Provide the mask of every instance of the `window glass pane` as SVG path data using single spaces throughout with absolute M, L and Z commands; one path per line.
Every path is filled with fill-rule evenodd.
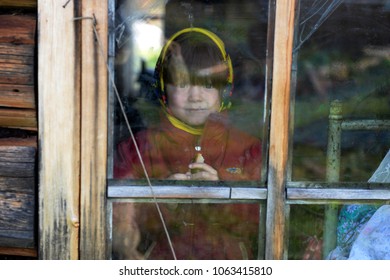
M 295 205 L 291 206 L 290 229 L 288 255 L 288 259 L 309 260 L 331 259 L 336 260 L 357 259 L 361 260 L 370 259 L 377 260 L 390 259 L 389 246 L 390 248 L 389 235 L 390 209 L 389 205 L 372 204 L 353 204 L 343 205 L 335 207 L 336 211 L 334 215 L 336 223 L 333 225 L 324 226 L 330 217 L 326 214 L 328 207 L 323 205 Z
M 289 259 L 334 259 L 338 260 L 349 259 L 390 259 L 390 206 L 377 202 L 372 202 L 368 204 L 352 204 L 340 205 L 336 204 L 320 205 L 292 205 L 290 211 L 289 254 Z M 390 183 L 390 149 L 379 165 L 372 173 L 368 181 L 371 183 Z
M 155 203 L 113 203 L 113 259 L 174 259 L 173 251 L 177 259 L 257 259 L 258 249 L 259 205 L 253 204 L 210 204 L 188 203 L 158 203 L 171 242 L 169 242 L 161 219 Z
M 298 260 L 307 259 L 322 259 L 322 255 L 324 222 L 324 205 L 291 205 L 290 208 L 289 231 L 288 252 L 288 259 Z
M 390 206 L 376 203 L 370 204 L 352 204 L 336 206 L 332 208 L 336 211 L 329 211 L 330 207 L 322 205 L 292 205 L 291 208 L 289 240 L 288 255 L 288 259 L 303 259 L 308 260 L 331 259 L 337 260 L 352 259 L 372 259 L 376 260 L 383 259 L 390 259 L 389 249 L 390 245 L 389 241 L 390 234 L 389 230 L 390 214 Z
M 389 108 L 390 40 L 388 35 L 390 30 L 390 1 L 316 1 L 300 0 L 298 7 L 295 35 L 293 83 L 292 88 L 295 103 L 292 111 L 294 134 L 292 142 L 291 181 L 329 181 L 332 188 L 332 182 L 368 182 L 389 183 L 387 163 L 390 139 L 389 125 L 390 113 Z M 358 204 L 290 205 L 288 259 L 366 259 L 388 259 L 388 208 L 377 201 L 369 204 Z M 364 231 L 365 227 L 370 227 L 371 231 Z
M 194 188 L 199 196 L 198 186 L 207 187 L 209 191 L 197 201 L 169 199 L 159 204 L 161 216 L 151 196 L 146 198 L 140 195 L 129 202 L 129 198 L 113 203 L 112 254 L 113 259 L 172 259 L 173 255 L 164 229 L 165 225 L 178 259 L 255 259 L 263 256 L 263 245 L 259 247 L 258 238 L 264 228 L 259 225 L 260 203 L 250 197 L 255 188 L 225 188 L 238 185 L 242 187 L 259 186 L 265 179 L 266 161 L 267 115 L 266 70 L 266 56 L 268 20 L 268 0 L 256 1 L 177 1 L 137 1 L 117 0 L 115 4 L 115 24 L 111 37 L 115 45 L 115 86 L 112 91 L 114 109 L 112 118 L 109 160 L 112 167 L 109 190 L 115 189 L 115 182 L 130 191 L 133 186 L 150 190 L 149 182 L 169 197 L 193 197 L 188 193 Z M 214 193 L 219 191 L 218 199 L 202 201 L 209 194 Z M 245 204 L 243 199 L 252 199 L 253 204 Z M 130 136 L 129 127 L 134 134 L 136 141 Z M 147 174 L 151 180 L 143 181 Z M 182 190 L 180 196 L 175 188 Z
M 265 64 L 268 10 L 268 1 L 152 1 L 135 1 L 117 0 L 115 10 L 115 69 L 116 85 L 129 124 L 137 140 L 135 146 L 119 103 L 115 100 L 115 110 L 113 122 L 112 153 L 114 179 L 141 179 L 145 177 L 145 172 L 137 154 L 138 147 L 148 175 L 151 179 L 226 181 L 259 181 L 265 174 L 266 143 L 266 119 L 263 115 L 265 105 Z
M 390 69 L 390 1 L 377 0 L 367 1 L 320 1 L 302 0 L 297 15 L 297 25 L 294 54 L 294 81 L 295 103 L 292 116 L 294 117 L 294 129 L 291 178 L 296 181 L 367 181 L 389 149 L 390 135 L 388 122 L 390 118 L 390 85 L 389 81 Z M 365 120 L 387 121 L 387 126 L 383 123 L 370 123 Z M 327 167 L 327 152 L 332 164 Z M 337 146 L 341 145 L 341 156 L 339 156 Z M 378 125 L 380 129 L 371 129 Z M 327 146 L 331 146 L 329 154 Z M 334 169 L 333 173 L 328 171 Z

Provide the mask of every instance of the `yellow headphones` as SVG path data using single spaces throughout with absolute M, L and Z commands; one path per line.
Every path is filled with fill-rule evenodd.
M 233 69 L 231 60 L 225 49 L 223 41 L 214 33 L 203 28 L 191 27 L 192 28 L 187 28 L 179 31 L 171 36 L 161 51 L 160 60 L 161 65 L 162 65 L 166 55 L 168 49 L 172 42 L 179 36 L 185 33 L 193 32 L 197 32 L 205 35 L 211 39 L 218 47 L 228 68 L 227 86 L 225 88 L 222 93 L 222 100 L 221 104 L 220 111 L 227 108 L 231 107 L 230 96 L 232 95 L 233 81 Z M 158 73 L 159 77 L 160 90 L 161 94 L 165 97 L 164 88 L 165 87 L 163 77 L 163 67 L 160 68 L 160 73 Z

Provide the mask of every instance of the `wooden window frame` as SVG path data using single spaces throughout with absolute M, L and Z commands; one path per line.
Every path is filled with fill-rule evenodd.
M 109 206 L 107 202 L 107 123 L 109 111 L 107 96 L 108 80 L 106 62 L 99 53 L 94 36 L 94 22 L 106 57 L 114 55 L 108 53 L 108 29 L 109 13 L 114 12 L 105 1 L 80 0 L 76 1 L 59 1 L 39 0 L 38 5 L 38 59 L 39 165 L 39 259 L 106 259 L 109 236 L 106 226 L 107 220 L 106 211 Z M 267 200 L 266 223 L 266 238 L 265 259 L 286 259 L 286 246 L 288 214 L 289 205 L 304 203 L 353 202 L 390 200 L 390 190 L 369 191 L 348 189 L 339 184 L 340 189 L 326 189 L 319 191 L 310 183 L 289 181 L 287 172 L 290 147 L 291 70 L 293 59 L 292 53 L 296 4 L 298 0 L 277 0 L 276 5 L 274 36 L 272 98 L 271 107 L 267 190 L 258 196 Z
M 40 259 L 106 259 L 108 233 L 106 227 L 107 190 L 106 186 L 107 154 L 107 91 L 108 77 L 106 69 L 106 61 L 99 56 L 93 36 L 93 16 L 107 57 L 108 11 L 106 1 L 69 1 L 65 3 L 42 0 L 38 2 L 38 70 L 39 124 L 39 255 Z M 266 229 L 271 242 L 267 242 L 266 259 L 282 259 L 283 244 L 278 243 L 283 239 L 285 198 L 284 191 L 287 158 L 289 97 L 289 88 L 294 7 L 295 1 L 285 0 L 276 3 L 275 48 L 284 52 L 275 52 L 274 61 L 274 73 L 278 73 L 278 82 L 273 85 L 273 99 L 282 101 L 272 103 L 271 124 L 279 127 L 277 131 L 271 128 L 270 157 L 270 165 L 274 166 L 269 173 L 267 198 L 269 202 L 267 220 L 271 220 Z M 282 130 L 284 137 L 279 137 Z
M 260 181 L 244 182 L 224 182 L 222 186 L 219 182 L 193 182 L 187 183 L 165 180 L 151 180 L 151 186 L 144 181 L 140 180 L 128 180 L 108 179 L 107 184 L 107 214 L 108 228 L 112 228 L 112 215 L 113 203 L 146 202 L 150 203 L 154 202 L 163 203 L 188 203 L 189 198 L 194 203 L 224 204 L 231 203 L 239 203 L 258 204 L 260 209 L 260 219 L 264 222 L 266 210 L 267 191 L 265 182 L 267 173 L 265 164 L 262 164 L 261 173 L 264 180 Z M 107 178 L 113 178 L 113 156 L 115 149 L 112 143 L 116 132 L 114 126 L 110 125 L 108 129 L 108 169 Z M 264 259 L 265 245 L 265 223 L 261 223 L 259 227 L 258 242 L 259 240 L 257 259 Z M 110 110 L 108 123 L 113 123 L 114 117 L 114 112 L 112 111 L 118 104 L 114 86 L 109 86 L 109 110 Z M 111 32 L 109 35 L 110 52 L 115 50 L 115 32 Z M 263 136 L 266 140 L 268 137 L 268 126 L 269 116 L 265 116 L 264 121 Z M 109 14 L 115 14 L 115 1 L 109 1 Z M 270 1 L 269 6 L 270 12 L 269 21 L 274 18 L 274 6 Z M 110 241 L 107 248 L 107 256 L 109 259 L 111 252 Z M 266 145 L 263 145 L 262 155 L 268 154 Z M 113 54 L 109 62 L 110 68 L 114 63 L 114 56 Z M 271 81 L 268 72 L 266 75 L 267 82 Z M 268 66 L 272 65 L 272 59 L 268 59 Z M 265 111 L 270 111 L 267 103 Z M 269 24 L 268 28 L 272 28 L 274 24 Z M 114 24 L 113 27 L 108 29 L 114 30 Z M 269 92 L 265 94 L 269 97 Z
M 106 63 L 96 47 L 93 27 L 95 22 L 104 52 L 107 48 L 108 18 L 106 1 L 59 1 L 39 0 L 38 5 L 38 54 L 39 168 L 39 259 L 105 259 L 107 238 L 105 209 L 106 205 L 107 103 L 107 78 Z

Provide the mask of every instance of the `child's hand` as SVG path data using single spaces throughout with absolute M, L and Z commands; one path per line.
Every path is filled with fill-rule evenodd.
M 189 174 L 190 175 L 192 175 L 188 172 L 184 174 L 182 173 L 177 173 L 173 174 L 166 178 L 168 180 L 190 180 Z
M 213 181 L 217 181 L 219 180 L 218 173 L 214 168 L 209 165 L 205 163 L 191 163 L 189 166 L 190 171 L 186 173 L 177 173 L 173 174 L 166 178 L 166 179 L 171 180 L 200 180 Z M 196 173 L 192 173 L 191 170 L 192 170 L 195 169 L 198 171 Z
M 198 169 L 196 173 L 189 173 L 191 181 L 192 180 L 201 180 L 218 181 L 219 179 L 217 170 L 205 163 L 194 162 L 189 165 L 190 170 Z

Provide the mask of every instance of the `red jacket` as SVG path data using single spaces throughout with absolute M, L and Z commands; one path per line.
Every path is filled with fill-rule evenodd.
M 199 136 L 193 135 L 175 127 L 164 117 L 160 126 L 140 132 L 136 136 L 136 140 L 150 179 L 164 179 L 175 173 L 186 173 L 188 170 L 188 165 L 194 160 L 196 153 L 195 147 L 200 143 L 202 156 L 205 160 L 205 162 L 217 170 L 220 180 L 236 181 L 249 180 L 259 180 L 261 167 L 261 140 L 240 131 L 230 126 L 226 117 L 222 114 L 213 114 L 209 118 L 205 125 L 203 135 Z M 114 178 L 124 178 L 137 179 L 146 177 L 142 168 L 132 140 L 128 139 L 119 145 L 114 163 Z
M 196 154 L 195 146 L 200 143 L 201 151 L 206 163 L 217 170 L 220 180 L 240 181 L 245 180 L 259 180 L 261 167 L 261 141 L 256 138 L 231 127 L 223 114 L 215 114 L 210 117 L 205 126 L 202 137 L 193 135 L 175 127 L 164 117 L 160 126 L 140 132 L 136 136 L 137 143 L 149 176 L 153 179 L 164 179 L 175 173 L 186 173 Z M 247 258 L 251 259 L 256 257 L 258 234 L 259 204 L 185 204 L 161 204 L 160 208 L 164 218 L 178 259 L 238 259 Z M 137 203 L 131 204 L 120 214 L 114 215 L 114 240 L 118 234 L 120 240 L 124 236 L 135 235 L 133 225 L 137 225 L 142 238 L 141 243 L 132 245 L 142 252 L 149 252 L 148 259 L 172 259 L 171 250 L 161 224 L 160 218 L 153 203 Z M 119 144 L 114 164 L 114 177 L 136 179 L 145 177 L 133 143 L 130 139 Z M 136 219 L 124 224 L 123 221 L 116 222 L 115 216 L 132 216 Z M 133 233 L 120 232 L 122 227 L 129 227 L 133 226 L 129 231 Z M 118 251 L 130 251 L 123 246 L 118 245 Z

